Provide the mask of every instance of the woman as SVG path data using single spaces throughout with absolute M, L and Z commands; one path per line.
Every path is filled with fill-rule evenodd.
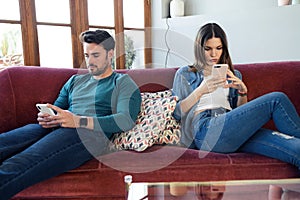
M 247 103 L 247 87 L 242 80 L 241 73 L 233 68 L 228 48 L 226 35 L 220 26 L 215 23 L 208 23 L 200 28 L 196 37 L 194 46 L 195 62 L 192 66 L 185 66 L 180 68 L 176 73 L 173 85 L 173 93 L 180 98 L 174 113 L 174 117 L 181 121 L 183 134 L 181 140 L 182 144 L 188 147 L 193 148 L 221 153 L 228 153 L 240 151 L 256 153 L 275 158 L 291 163 L 300 168 L 300 120 L 295 108 L 285 94 L 278 92 L 269 93 Z M 212 66 L 216 64 L 228 64 L 227 78 L 211 76 Z M 260 128 L 272 118 L 279 132 Z

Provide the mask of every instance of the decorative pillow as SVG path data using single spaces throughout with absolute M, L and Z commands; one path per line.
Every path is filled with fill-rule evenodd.
M 172 115 L 168 121 L 167 119 L 166 126 L 166 127 L 164 131 L 160 133 L 159 137 L 155 144 L 169 144 L 176 145 L 179 143 L 181 135 L 180 125 L 175 119 Z
M 149 93 L 141 93 L 142 100 L 141 107 L 141 111 L 137 118 L 136 125 L 133 129 L 119 134 L 115 134 L 112 141 L 111 149 L 123 150 L 124 149 L 139 151 L 143 151 L 149 147 L 155 144 L 178 144 L 180 137 L 180 127 L 178 122 L 174 118 L 172 114 L 176 106 L 177 101 L 177 97 L 173 96 L 171 90 L 161 91 L 163 92 Z
M 149 98 L 154 99 L 161 98 L 172 97 L 172 91 L 170 90 L 164 90 L 166 91 L 162 91 L 153 93 L 147 92 L 141 93 L 142 100 L 149 99 Z

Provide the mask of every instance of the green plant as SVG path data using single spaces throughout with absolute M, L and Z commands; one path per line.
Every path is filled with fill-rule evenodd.
M 124 37 L 124 41 L 125 57 L 125 68 L 127 69 L 131 69 L 133 63 L 136 57 L 136 51 L 134 49 L 134 42 L 131 37 L 125 34 Z M 115 68 L 115 59 L 112 60 L 112 66 L 114 70 Z
M 9 44 L 7 34 L 5 34 L 4 33 L 3 38 L 1 41 L 1 56 L 3 57 L 7 55 L 8 53 L 8 46 L 9 46 L 8 42 Z
M 130 69 L 131 68 L 134 61 L 136 57 L 136 51 L 134 49 L 134 43 L 131 37 L 125 34 L 124 36 L 125 50 L 125 58 L 126 60 L 125 65 L 126 69 Z
M 0 45 L 1 52 L 1 56 L 6 57 L 4 56 L 11 55 L 15 54 L 17 47 L 17 41 L 20 36 L 20 32 L 16 30 L 10 30 L 6 32 L 2 35 L 1 46 Z

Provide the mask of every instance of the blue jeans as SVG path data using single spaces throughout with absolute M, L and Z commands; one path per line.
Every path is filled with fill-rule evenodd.
M 22 190 L 34 184 L 55 176 L 80 166 L 81 165 L 95 156 L 101 155 L 106 151 L 107 140 L 104 135 L 85 129 L 64 128 L 46 129 L 37 124 L 29 124 L 29 125 L 4 133 L 0 134 L 0 200 L 7 200 Z
M 280 92 L 274 92 L 262 96 L 251 101 L 228 112 L 221 114 L 219 113 L 214 117 L 211 112 L 205 111 L 196 116 L 193 121 L 194 136 L 195 138 L 194 142 L 198 149 L 222 153 L 229 153 L 239 151 L 254 153 L 263 155 L 281 160 L 296 165 L 300 170 L 300 119 L 295 108 L 286 95 Z M 273 119 L 275 125 L 279 132 L 261 128 L 271 119 Z

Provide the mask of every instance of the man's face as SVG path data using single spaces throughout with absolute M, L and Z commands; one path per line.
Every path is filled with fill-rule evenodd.
M 106 73 L 108 68 L 111 68 L 111 61 L 113 54 L 113 50 L 111 50 L 107 52 L 102 46 L 95 43 L 84 43 L 84 53 L 86 61 L 87 68 L 88 68 L 90 73 L 94 76 L 99 77 L 105 76 L 105 72 Z

